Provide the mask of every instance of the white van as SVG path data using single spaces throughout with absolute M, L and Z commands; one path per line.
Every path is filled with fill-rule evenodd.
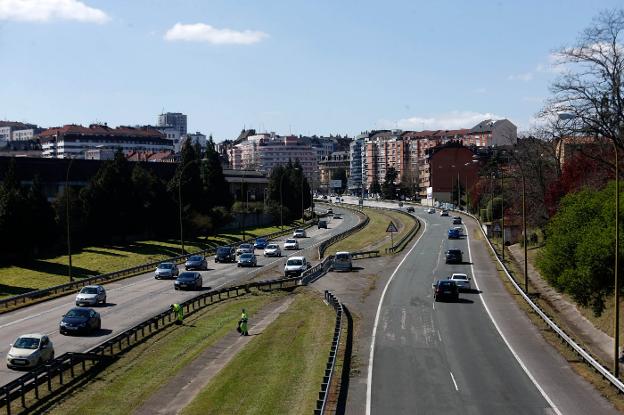
M 334 257 L 333 264 L 333 269 L 336 271 L 352 271 L 352 255 L 348 252 L 337 252 Z

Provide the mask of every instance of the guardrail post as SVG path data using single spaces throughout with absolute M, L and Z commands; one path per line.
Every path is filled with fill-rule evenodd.
M 11 403 L 9 397 L 10 399 L 10 393 L 8 389 L 6 389 L 5 392 L 5 396 L 7 412 L 7 415 L 11 415 Z
M 75 376 L 74 366 L 73 355 L 70 355 L 70 373 L 72 378 L 76 377 Z
M 59 376 L 59 381 L 62 386 L 63 384 L 63 364 L 61 361 L 60 365 Z
M 38 372 L 35 372 L 34 375 L 34 383 L 35 397 L 38 401 L 39 398 L 38 377 Z
M 51 392 L 52 390 L 51 382 L 51 378 L 50 365 L 46 365 L 47 377 L 47 383 L 48 391 Z

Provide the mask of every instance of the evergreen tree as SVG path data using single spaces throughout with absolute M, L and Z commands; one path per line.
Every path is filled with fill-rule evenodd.
M 397 188 L 395 183 L 396 177 L 397 179 L 398 174 L 394 167 L 389 167 L 386 172 L 384 183 L 382 187 L 383 198 L 392 200 L 396 198 L 396 190 Z
M 30 220 L 27 227 L 33 231 L 29 232 L 35 253 L 40 252 L 49 252 L 53 250 L 53 246 L 58 230 L 54 210 L 44 194 L 39 176 L 35 175 L 31 186 L 26 196 L 26 201 Z

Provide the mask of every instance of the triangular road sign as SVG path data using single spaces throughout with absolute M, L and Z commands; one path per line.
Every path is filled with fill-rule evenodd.
M 386 230 L 386 232 L 390 232 L 393 233 L 398 232 L 397 228 L 393 222 L 390 222 Z

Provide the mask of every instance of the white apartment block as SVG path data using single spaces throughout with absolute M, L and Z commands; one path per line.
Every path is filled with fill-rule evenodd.
M 318 169 L 317 154 L 316 150 L 309 145 L 304 144 L 302 140 L 294 136 L 287 136 L 283 137 L 272 134 L 257 134 L 249 137 L 241 143 L 237 144 L 228 150 L 228 157 L 232 168 L 236 170 L 244 169 L 262 171 L 268 174 L 275 166 L 286 165 L 290 161 L 294 162 L 298 160 L 302 167 L 305 175 L 311 182 L 318 182 Z
M 67 125 L 63 127 L 47 129 L 40 134 L 42 149 L 42 157 L 47 158 L 85 158 L 85 154 L 89 149 L 108 150 L 117 150 L 150 153 L 173 150 L 173 142 L 167 139 L 158 131 L 148 128 L 123 127 L 111 128 L 105 125 L 94 124 L 87 127 L 76 125 Z

